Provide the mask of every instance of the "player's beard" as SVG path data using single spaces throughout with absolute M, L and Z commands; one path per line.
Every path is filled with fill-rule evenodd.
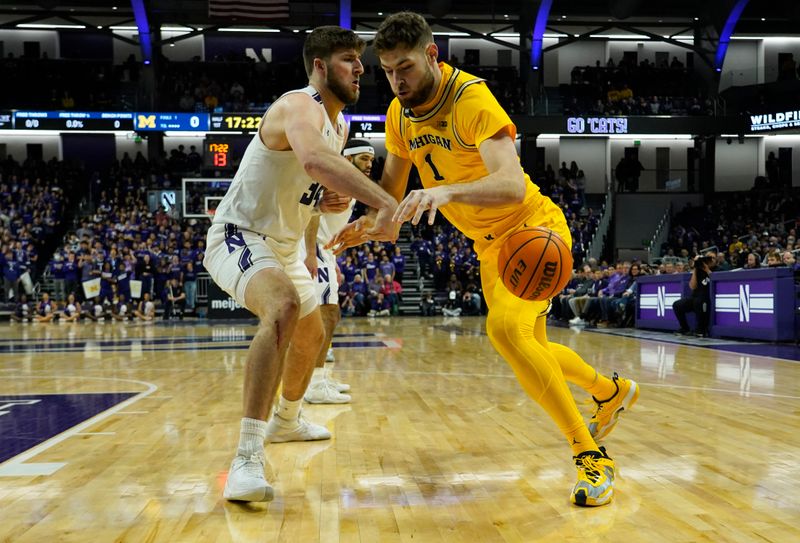
M 435 80 L 432 69 L 426 63 L 426 72 L 418 88 L 410 92 L 401 99 L 398 95 L 398 99 L 404 108 L 412 108 L 420 106 L 426 103 L 428 100 L 434 85 Z
M 352 105 L 356 104 L 359 98 L 359 90 L 352 90 L 351 86 L 352 80 L 346 83 L 343 82 L 334 78 L 333 73 L 333 67 L 328 64 L 327 69 L 326 84 L 329 90 L 345 105 Z

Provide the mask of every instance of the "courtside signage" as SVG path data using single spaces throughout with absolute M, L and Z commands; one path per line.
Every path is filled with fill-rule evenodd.
M 629 133 L 628 126 L 628 119 L 624 117 L 569 117 L 567 120 L 567 133 L 572 134 L 625 134 Z

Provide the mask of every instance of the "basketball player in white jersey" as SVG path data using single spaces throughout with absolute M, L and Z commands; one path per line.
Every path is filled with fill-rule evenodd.
M 311 217 L 328 208 L 320 206 L 323 187 L 338 194 L 350 196 L 378 210 L 376 225 L 370 232 L 380 239 L 392 240 L 397 236 L 391 219 L 398 202 L 356 170 L 339 154 L 347 135 L 342 109 L 358 100 L 360 75 L 364 72 L 360 59 L 365 43 L 354 32 L 330 25 L 313 30 L 305 40 L 303 55 L 310 86 L 284 94 L 265 113 L 257 133 L 247 148 L 230 188 L 217 208 L 209 233 L 204 266 L 218 285 L 259 318 L 259 326 L 248 350 L 244 379 L 244 397 L 238 449 L 230 469 L 223 496 L 227 499 L 241 501 L 270 501 L 274 490 L 264 478 L 264 441 L 282 442 L 330 439 L 327 428 L 307 422 L 300 414 L 302 400 L 324 340 L 324 330 L 310 273 L 299 256 L 299 245 Z M 283 388 L 273 417 L 267 422 L 280 378 Z
M 306 264 L 315 280 L 325 334 L 324 346 L 330 345 L 334 330 L 340 319 L 340 314 L 338 293 L 340 272 L 333 251 L 323 248 L 348 222 L 352 214 L 355 201 L 350 198 L 344 212 L 323 214 L 316 220 L 312 220 L 307 230 L 306 243 L 301 245 Z M 318 404 L 349 403 L 351 396 L 343 393 L 350 390 L 350 386 L 332 379 L 331 372 L 333 364 L 332 347 L 322 350 L 317 360 L 310 384 L 304 396 L 307 403 Z M 366 141 L 353 139 L 347 142 L 342 154 L 368 178 L 370 174 L 375 152 L 374 148 Z

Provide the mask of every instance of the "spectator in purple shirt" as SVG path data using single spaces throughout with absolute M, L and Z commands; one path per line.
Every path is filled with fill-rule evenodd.
M 400 247 L 396 245 L 394 249 L 394 253 L 391 257 L 391 260 L 394 265 L 395 271 L 394 275 L 394 279 L 401 284 L 402 284 L 403 275 L 405 267 L 406 259 L 405 255 L 402 254 Z
M 385 278 L 388 274 L 393 281 L 395 276 L 395 266 L 390 260 L 388 254 L 384 253 L 381 258 L 381 261 L 379 265 L 380 275 Z

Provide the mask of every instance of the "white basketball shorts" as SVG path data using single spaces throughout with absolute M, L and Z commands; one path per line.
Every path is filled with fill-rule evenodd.
M 323 306 L 328 304 L 337 305 L 339 301 L 338 294 L 339 282 L 338 282 L 336 258 L 332 250 L 328 250 L 324 249 L 321 242 L 317 241 L 316 246 L 316 252 L 318 269 L 316 279 L 313 279 L 318 303 Z M 300 258 L 305 260 L 305 244 L 300 242 Z
M 258 271 L 268 268 L 278 268 L 286 274 L 297 290 L 301 303 L 300 318 L 307 316 L 316 308 L 318 304 L 313 281 L 299 254 L 289 261 L 279 256 L 270 246 L 268 238 L 262 234 L 242 229 L 232 224 L 212 224 L 208 231 L 205 256 L 203 265 L 217 285 L 245 308 L 245 290 L 249 281 Z

